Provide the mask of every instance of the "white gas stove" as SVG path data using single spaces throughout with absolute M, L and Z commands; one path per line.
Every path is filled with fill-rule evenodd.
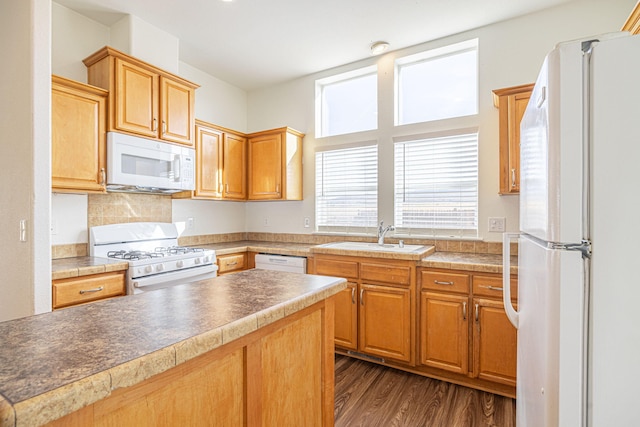
M 127 293 L 134 294 L 200 280 L 208 279 L 217 275 L 217 269 L 215 251 L 206 249 L 178 246 L 178 232 L 176 226 L 171 223 L 159 223 L 142 222 L 107 225 L 91 227 L 90 232 L 90 256 L 125 260 L 129 263 Z

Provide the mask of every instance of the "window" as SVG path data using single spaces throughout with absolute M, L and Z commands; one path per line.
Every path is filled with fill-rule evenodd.
M 316 223 L 318 231 L 335 232 L 368 232 L 375 229 L 377 221 L 377 181 L 378 157 L 376 144 L 359 147 L 316 152 Z
M 478 212 L 478 137 L 476 133 L 443 137 L 427 138 L 394 143 L 395 177 L 394 206 L 396 233 L 465 237 L 477 236 Z
M 316 81 L 316 137 L 323 137 L 377 129 L 377 68 L 373 66 L 351 72 L 338 75 Z
M 396 110 L 395 125 L 402 125 L 472 115 L 478 112 L 477 38 L 469 41 L 428 51 L 396 60 Z

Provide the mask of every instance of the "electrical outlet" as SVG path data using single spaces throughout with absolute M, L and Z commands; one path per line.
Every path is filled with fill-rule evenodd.
M 304 220 L 304 226 L 305 228 L 309 228 L 310 226 L 310 219 L 309 217 L 305 217 Z
M 50 234 L 53 235 L 57 235 L 58 233 L 58 227 L 57 220 L 52 219 L 51 221 L 51 225 Z
M 488 231 L 491 232 L 504 232 L 505 228 L 506 218 L 502 217 L 490 217 L 488 220 Z
M 264 217 L 263 220 L 263 225 L 264 227 L 268 227 L 270 226 L 270 222 L 268 217 Z
M 187 229 L 189 230 L 193 230 L 194 228 L 194 219 L 193 217 L 189 217 L 188 219 L 187 217 Z

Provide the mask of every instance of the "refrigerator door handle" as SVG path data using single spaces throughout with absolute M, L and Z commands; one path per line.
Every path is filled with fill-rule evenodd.
M 503 303 L 506 314 L 510 322 L 517 328 L 519 323 L 519 313 L 514 308 L 511 301 L 510 272 L 510 246 L 511 240 L 519 238 L 520 233 L 504 233 L 503 236 Z

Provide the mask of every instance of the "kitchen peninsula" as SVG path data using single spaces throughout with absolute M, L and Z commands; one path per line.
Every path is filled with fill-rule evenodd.
M 345 279 L 259 270 L 249 270 L 231 275 L 127 297 L 111 299 L 11 321 L 0 323 L 0 426 L 73 425 L 92 425 L 107 422 L 123 425 L 158 425 L 159 421 L 175 425 L 201 423 L 221 425 L 333 425 L 333 349 L 334 295 L 346 287 Z

